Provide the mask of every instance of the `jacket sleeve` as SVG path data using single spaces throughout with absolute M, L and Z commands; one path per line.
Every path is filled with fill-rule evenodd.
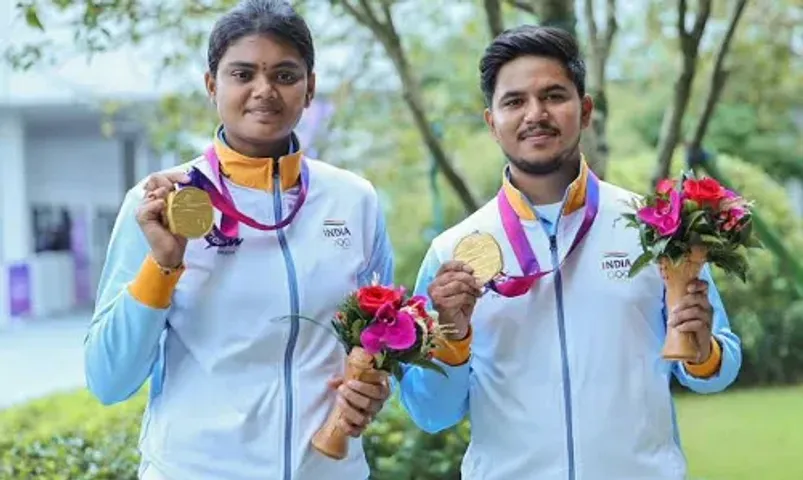
M 125 197 L 112 232 L 104 267 L 100 279 L 94 314 L 85 341 L 85 372 L 87 387 L 102 403 L 108 405 L 123 401 L 135 394 L 148 378 L 159 358 L 164 338 L 167 314 L 171 296 L 182 270 L 165 275 L 149 254 L 150 248 L 134 217 L 143 194 L 135 187 Z
M 401 403 L 419 428 L 430 433 L 435 433 L 458 424 L 464 417 L 468 410 L 470 366 L 470 357 L 458 365 L 451 365 L 439 360 L 435 360 L 447 373 L 446 378 L 438 372 L 407 364 L 404 368 L 404 374 L 399 386 Z M 415 295 L 422 295 L 428 298 L 427 289 L 441 265 L 432 248 L 427 253 L 418 274 L 415 290 Z M 427 308 L 432 308 L 430 299 Z
M 674 371 L 676 377 L 681 384 L 693 391 L 701 394 L 716 393 L 724 390 L 734 382 L 741 368 L 742 358 L 741 342 L 738 336 L 731 330 L 727 314 L 720 296 L 710 273 L 710 269 L 707 265 L 701 274 L 701 279 L 708 282 L 709 301 L 713 309 L 712 342 L 712 354 L 706 362 L 698 365 L 691 365 L 681 362 L 675 362 Z

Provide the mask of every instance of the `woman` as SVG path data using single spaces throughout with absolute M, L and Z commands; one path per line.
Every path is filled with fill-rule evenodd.
M 89 389 L 106 405 L 127 400 L 150 378 L 150 398 L 142 428 L 140 478 L 147 480 L 366 479 L 369 474 L 359 436 L 389 395 L 387 382 L 341 385 L 332 393 L 345 362 L 345 351 L 330 332 L 300 318 L 330 319 L 347 293 L 379 274 L 384 284 L 392 280 L 392 253 L 375 191 L 366 179 L 303 156 L 293 130 L 315 93 L 314 54 L 311 36 L 303 19 L 283 0 L 248 0 L 219 19 L 210 36 L 206 87 L 222 123 L 207 154 L 189 163 L 228 195 L 241 213 L 264 225 L 288 224 L 267 232 L 223 219 L 212 236 L 187 242 L 164 227 L 165 199 L 175 184 L 189 181 L 185 168 L 152 175 L 126 195 L 113 233 L 99 289 L 97 307 L 86 343 L 86 374 Z M 310 447 L 310 440 L 337 400 L 347 409 L 342 426 L 352 437 L 347 459 L 332 461 Z

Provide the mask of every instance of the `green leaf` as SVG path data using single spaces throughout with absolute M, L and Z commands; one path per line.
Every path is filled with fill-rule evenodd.
M 684 200 L 683 205 L 683 212 L 687 214 L 694 212 L 695 214 L 700 213 L 704 213 L 704 211 L 700 209 L 700 204 L 693 200 Z
M 633 264 L 632 264 L 628 274 L 629 278 L 633 278 L 642 270 L 655 258 L 652 252 L 648 251 L 640 255 Z
M 624 220 L 626 228 L 639 228 L 639 223 L 638 223 L 636 215 L 631 213 L 621 214 L 614 222 L 614 227 L 619 223 L 617 222 Z
M 709 232 L 713 232 L 713 229 L 709 220 L 706 216 L 702 216 L 701 218 L 697 220 L 694 226 L 694 231 L 700 233 Z
M 28 26 L 44 31 L 45 30 L 39 18 L 37 10 L 35 5 L 29 5 L 25 7 L 25 19 Z
M 366 323 L 363 319 L 358 319 L 354 321 L 351 327 L 350 333 L 351 337 L 355 343 L 358 343 L 360 336 L 362 332 L 365 327 Z
M 756 236 L 749 236 L 743 243 L 745 247 L 755 249 L 764 249 L 765 247 L 764 243 Z
M 671 237 L 666 237 L 658 240 L 654 243 L 650 249 L 650 251 L 653 257 L 658 257 L 663 254 L 667 246 L 671 240 Z
M 390 372 L 397 380 L 397 381 L 401 382 L 403 378 L 404 372 L 401 364 L 397 362 L 394 362 L 390 364 Z
M 746 255 L 746 249 L 740 247 L 738 248 L 725 248 L 717 250 L 711 252 L 710 257 L 710 262 L 720 268 L 727 274 L 739 278 L 741 281 L 746 283 L 747 280 L 746 276 L 749 269 L 749 264 Z
M 724 244 L 723 240 L 716 236 L 712 235 L 703 234 L 699 236 L 702 243 L 707 245 L 716 247 L 723 246 Z
M 385 353 L 380 353 L 375 356 L 375 367 L 380 370 L 383 369 L 386 357 Z
M 687 231 L 688 232 L 692 231 L 697 225 L 700 220 L 704 218 L 706 212 L 703 210 L 697 210 L 691 213 L 686 217 Z
M 749 268 L 748 262 L 742 255 L 737 255 L 728 261 L 727 266 L 726 272 L 740 279 L 743 283 L 747 283 L 747 272 Z
M 650 243 L 648 237 L 648 228 L 643 226 L 639 228 L 639 235 L 640 243 L 642 247 L 643 250 L 649 250 L 649 247 Z
M 738 234 L 738 242 L 742 244 L 748 248 L 764 248 L 764 245 L 758 237 L 754 234 L 753 230 L 753 222 L 749 219 L 742 227 Z

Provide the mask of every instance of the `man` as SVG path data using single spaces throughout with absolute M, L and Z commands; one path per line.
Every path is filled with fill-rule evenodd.
M 480 63 L 481 83 L 487 105 L 485 120 L 507 159 L 500 196 L 433 241 L 419 274 L 417 293 L 428 295 L 442 322 L 453 327 L 449 346 L 437 353 L 449 376 L 415 367 L 408 368 L 400 387 L 403 404 L 419 427 L 431 433 L 453 426 L 467 415 L 471 420 L 471 442 L 461 467 L 464 480 L 679 480 L 685 478 L 686 464 L 679 440 L 670 390 L 671 375 L 694 392 L 709 393 L 723 390 L 736 379 L 741 363 L 740 340 L 730 331 L 727 317 L 707 267 L 674 312 L 666 312 L 663 282 L 655 266 L 628 280 L 626 267 L 641 253 L 637 232 L 616 221 L 634 194 L 598 180 L 590 173 L 579 149 L 581 130 L 588 126 L 594 104 L 585 91 L 585 67 L 575 40 L 562 30 L 525 26 L 504 32 L 488 47 Z M 502 284 L 484 294 L 469 266 L 453 260 L 453 248 L 463 237 L 477 231 L 492 234 L 501 247 L 506 273 L 515 277 L 535 271 L 521 265 L 536 260 L 546 274 L 518 293 Z M 667 325 L 695 334 L 701 354 L 695 362 L 667 362 L 660 355 Z

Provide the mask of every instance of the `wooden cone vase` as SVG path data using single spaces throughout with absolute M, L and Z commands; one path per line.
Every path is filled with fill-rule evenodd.
M 339 427 L 340 418 L 344 415 L 341 408 L 337 402 L 323 425 L 312 438 L 312 445 L 316 450 L 330 458 L 340 460 L 345 459 L 348 453 L 349 435 Z M 371 383 L 376 383 L 379 373 L 374 369 L 373 356 L 360 347 L 354 347 L 347 358 L 344 379 L 344 383 L 354 379 Z
M 660 259 L 659 264 L 666 289 L 666 304 L 668 312 L 672 311 L 686 294 L 689 283 L 698 278 L 707 257 L 707 248 L 694 245 L 688 255 L 675 264 L 667 259 Z M 672 360 L 694 362 L 698 360 L 700 351 L 693 333 L 680 332 L 673 328 L 667 328 L 666 338 L 662 351 L 662 357 L 667 360 Z

